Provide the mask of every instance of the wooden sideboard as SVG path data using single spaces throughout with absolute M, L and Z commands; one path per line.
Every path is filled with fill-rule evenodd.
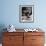
M 45 39 L 44 35 L 45 37 L 44 33 L 45 34 L 44 32 L 3 32 L 3 40 L 2 45 L 5 46 L 44 46 L 44 40 L 45 42 L 44 38 Z

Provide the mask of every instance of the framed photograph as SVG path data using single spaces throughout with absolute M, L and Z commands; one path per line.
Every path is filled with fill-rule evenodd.
M 30 22 L 34 22 L 34 5 L 20 5 L 19 8 L 19 21 L 21 22 L 25 22 L 23 23 L 27 22 L 26 23 Z

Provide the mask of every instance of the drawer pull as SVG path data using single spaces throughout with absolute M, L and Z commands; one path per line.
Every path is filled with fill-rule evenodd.
M 11 38 L 8 39 L 13 40 Z
M 35 40 L 37 39 L 33 39 L 31 40 Z
M 13 38 L 9 38 L 9 40 L 13 40 Z

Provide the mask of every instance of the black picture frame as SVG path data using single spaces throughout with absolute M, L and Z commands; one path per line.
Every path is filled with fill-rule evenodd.
M 23 23 L 27 23 L 34 22 L 34 5 L 19 5 L 19 21 Z

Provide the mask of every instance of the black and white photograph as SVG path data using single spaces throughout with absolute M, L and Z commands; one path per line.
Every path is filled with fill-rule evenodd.
M 20 9 L 19 13 L 21 14 L 19 14 L 20 16 L 19 18 L 20 22 L 33 22 L 34 20 L 34 6 L 32 5 L 20 5 L 19 9 Z

